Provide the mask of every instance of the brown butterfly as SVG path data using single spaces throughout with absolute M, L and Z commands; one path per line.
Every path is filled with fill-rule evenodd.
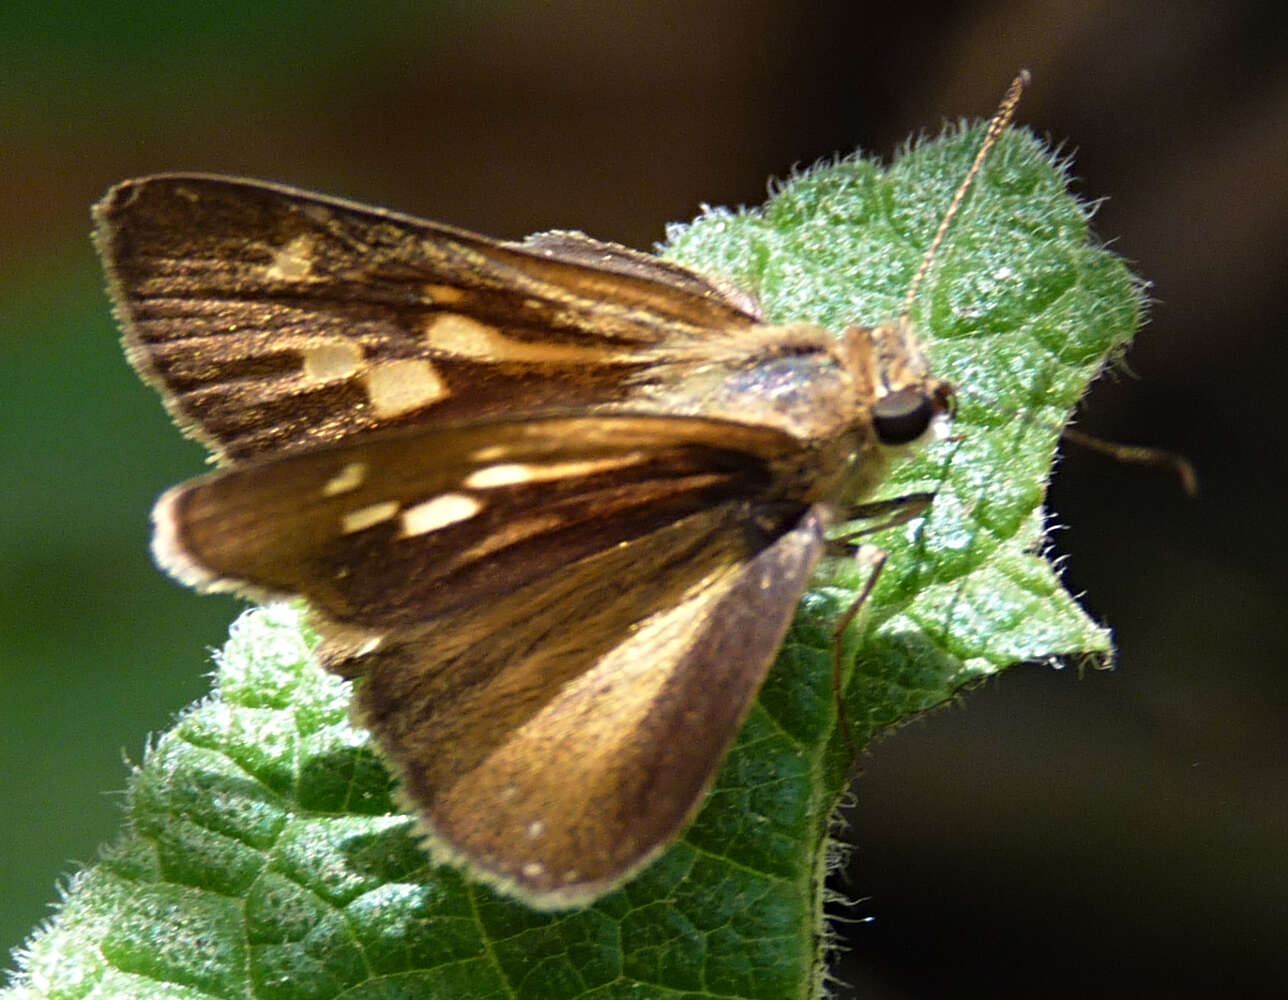
M 544 909 L 588 903 L 618 884 L 672 842 L 695 813 L 765 676 L 835 522 L 856 513 L 883 477 L 889 456 L 921 440 L 951 409 L 952 388 L 931 376 L 908 319 L 832 333 L 811 325 L 768 325 L 748 298 L 683 267 L 574 233 L 545 233 L 511 244 L 394 213 L 258 182 L 199 175 L 161 175 L 118 184 L 93 212 L 130 363 L 159 391 L 180 427 L 210 447 L 222 470 L 166 492 L 154 509 L 156 559 L 173 576 L 201 590 L 230 590 L 264 600 L 301 594 L 309 602 L 327 669 L 357 680 L 358 712 L 392 762 L 438 856 L 462 862 L 475 875 Z M 1014 81 L 912 287 L 909 303 L 972 178 L 1014 111 L 1024 77 Z

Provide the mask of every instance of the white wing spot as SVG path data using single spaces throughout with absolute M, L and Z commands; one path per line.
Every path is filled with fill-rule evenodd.
M 474 516 L 483 508 L 482 502 L 465 494 L 457 493 L 446 493 L 406 509 L 403 513 L 401 537 L 411 537 L 436 531 Z
M 427 405 L 449 395 L 446 385 L 437 371 L 429 361 L 421 359 L 402 359 L 375 365 L 365 376 L 365 383 L 370 401 L 380 417 L 393 417 Z
M 601 459 L 540 464 L 520 463 L 503 463 L 477 469 L 464 480 L 464 484 L 470 488 L 483 489 L 527 483 L 582 477 L 619 468 L 637 463 L 643 457 L 637 451 L 622 455 Z
M 300 281 L 308 277 L 312 269 L 313 257 L 313 239 L 307 235 L 298 235 L 284 246 L 274 250 L 272 259 L 266 270 L 266 277 L 271 280 L 288 281 Z
M 491 465 L 477 470 L 467 476 L 464 483 L 467 487 L 479 489 L 492 488 L 526 482 L 532 479 L 531 466 L 517 463 Z
M 523 866 L 522 872 L 525 877 L 531 879 L 537 879 L 544 875 L 546 870 L 543 864 L 536 862 L 529 862 Z
M 546 827 L 543 821 L 537 820 L 528 824 L 526 832 L 529 839 L 536 839 L 540 837 L 544 834 Z
M 396 501 L 388 501 L 374 504 L 351 511 L 343 515 L 342 519 L 341 528 L 343 535 L 361 531 L 392 518 L 399 512 L 400 504 Z
M 362 362 L 362 351 L 359 345 L 348 340 L 334 339 L 319 342 L 302 349 L 303 373 L 306 379 L 317 382 L 327 382 L 352 376 L 359 368 Z
M 324 497 L 331 497 L 358 489 L 366 479 L 367 467 L 364 462 L 353 462 L 347 464 L 324 485 L 322 492 Z

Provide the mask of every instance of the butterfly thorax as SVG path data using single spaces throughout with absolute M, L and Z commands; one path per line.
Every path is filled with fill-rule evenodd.
M 772 427 L 805 441 L 832 437 L 844 430 L 861 404 L 860 393 L 844 363 L 835 336 L 816 326 L 773 327 L 763 324 L 747 335 L 745 347 L 736 355 L 690 359 L 666 365 L 667 379 L 640 384 L 623 408 L 643 407 L 675 414 L 695 414 Z

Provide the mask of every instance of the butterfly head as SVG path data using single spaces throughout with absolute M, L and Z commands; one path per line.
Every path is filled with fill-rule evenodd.
M 876 443 L 884 449 L 901 449 L 920 444 L 930 438 L 944 436 L 955 409 L 955 390 L 949 382 L 931 376 L 926 358 L 911 323 L 906 317 L 874 327 L 851 327 L 847 333 L 847 344 L 854 368 L 863 372 L 870 408 L 867 414 Z

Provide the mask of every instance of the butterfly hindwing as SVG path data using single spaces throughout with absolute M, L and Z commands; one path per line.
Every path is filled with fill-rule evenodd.
M 766 547 L 752 553 L 718 509 L 694 515 L 650 537 L 643 544 L 604 551 L 570 573 L 532 582 L 512 594 L 423 629 L 364 643 L 329 642 L 322 651 L 330 669 L 359 676 L 358 713 L 398 765 L 404 795 L 421 817 L 441 858 L 468 858 L 473 871 L 544 908 L 585 903 L 649 861 L 691 819 L 759 689 L 825 543 L 820 517 L 810 512 Z

